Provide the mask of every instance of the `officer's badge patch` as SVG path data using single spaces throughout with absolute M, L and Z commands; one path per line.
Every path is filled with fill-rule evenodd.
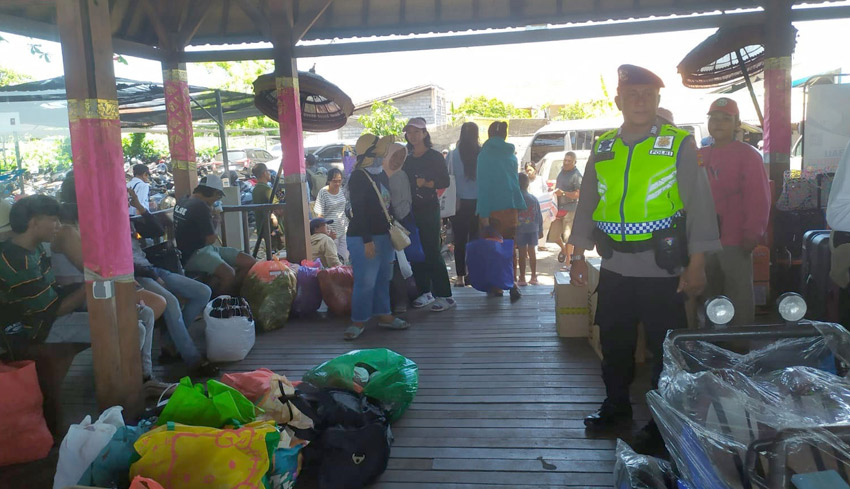
M 653 149 L 649 151 L 650 156 L 651 155 L 667 156 L 671 157 L 675 155 L 672 150 L 654 149 Z
M 673 136 L 660 136 L 656 138 L 654 148 L 659 149 L 672 149 L 674 138 Z
M 611 139 L 607 140 L 604 140 L 599 143 L 598 147 L 598 151 L 599 153 L 610 152 L 612 151 L 615 140 Z

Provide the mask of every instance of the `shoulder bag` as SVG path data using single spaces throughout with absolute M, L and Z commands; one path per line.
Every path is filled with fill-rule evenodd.
M 383 199 L 379 190 L 373 179 L 371 177 L 365 170 L 362 170 L 371 184 L 376 194 L 389 226 L 389 234 L 394 250 L 401 251 L 408 247 L 411 243 L 408 230 L 398 222 L 392 219 L 383 202 Z

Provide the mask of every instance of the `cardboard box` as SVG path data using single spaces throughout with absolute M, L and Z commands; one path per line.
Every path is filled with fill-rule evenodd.
M 587 286 L 578 286 L 571 283 L 569 274 L 565 272 L 555 272 L 555 309 L 557 333 L 561 337 L 589 337 L 590 333 L 589 297 Z

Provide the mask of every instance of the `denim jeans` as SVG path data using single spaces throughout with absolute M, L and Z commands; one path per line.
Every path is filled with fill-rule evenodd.
M 169 338 L 187 365 L 191 367 L 197 366 L 201 361 L 201 356 L 190 335 L 187 328 L 202 311 L 210 300 L 211 290 L 207 285 L 179 274 L 175 274 L 163 269 L 155 268 L 159 278 L 164 282 L 164 286 L 154 279 L 141 277 L 137 280 L 145 289 L 160 295 L 166 299 L 166 307 L 164 316 Z M 182 311 L 176 296 L 184 298 L 187 302 Z
M 378 315 L 387 315 L 391 314 L 390 301 L 390 282 L 393 272 L 394 251 L 388 234 L 372 236 L 375 247 L 375 256 L 371 259 L 367 259 L 365 255 L 365 246 L 362 237 L 348 236 L 347 243 L 354 276 L 354 283 L 352 301 L 352 321 L 358 323 L 367 321 L 372 317 Z

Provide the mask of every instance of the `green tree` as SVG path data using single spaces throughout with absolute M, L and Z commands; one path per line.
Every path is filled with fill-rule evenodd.
M 31 80 L 32 78 L 30 75 L 13 70 L 13 69 L 2 66 L 0 66 L 0 87 L 5 86 L 14 85 L 26 82 Z
M 274 71 L 274 62 L 267 60 L 255 60 L 251 61 L 231 62 L 211 62 L 199 63 L 216 82 L 212 84 L 212 88 L 245 93 L 253 93 L 253 82 L 261 75 Z M 278 128 L 277 122 L 265 116 L 257 116 L 225 123 L 228 129 L 249 129 Z
M 456 120 L 467 116 L 474 117 L 481 117 L 497 119 L 524 118 L 531 118 L 530 110 L 524 109 L 519 109 L 510 104 L 494 98 L 488 98 L 485 96 L 481 95 L 479 96 L 469 96 L 457 107 L 453 107 L 452 117 Z
M 125 158 L 137 158 L 143 162 L 148 163 L 158 160 L 160 153 L 151 140 L 146 139 L 146 133 L 132 133 L 128 137 L 122 138 L 122 146 Z
M 600 81 L 603 97 L 599 99 L 593 99 L 586 101 L 576 101 L 561 108 L 558 113 L 555 119 L 566 120 L 577 120 L 607 116 L 616 114 L 616 107 L 610 96 L 603 78 L 600 74 Z
M 381 102 L 376 102 L 372 105 L 370 113 L 358 116 L 357 121 L 364 126 L 364 133 L 380 136 L 392 135 L 399 136 L 402 134 L 405 123 L 399 109 L 393 105 L 393 100 L 391 99 L 385 103 Z

